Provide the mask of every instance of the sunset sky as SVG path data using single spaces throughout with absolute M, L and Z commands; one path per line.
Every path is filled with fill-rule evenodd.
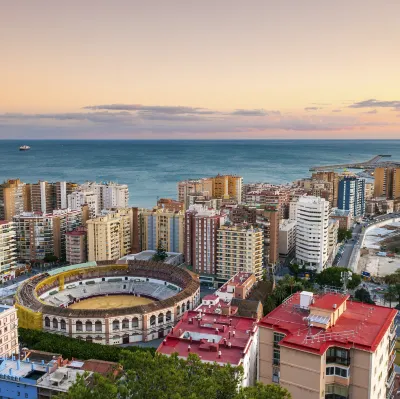
M 138 139 L 321 138 L 400 138 L 400 0 L 71 0 L 0 0 L 0 139 L 70 138 L 75 139 Z

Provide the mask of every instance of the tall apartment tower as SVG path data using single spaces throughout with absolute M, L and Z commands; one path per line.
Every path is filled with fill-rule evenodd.
M 217 278 L 221 280 L 228 280 L 236 274 L 240 272 L 246 272 L 254 274 L 257 280 L 261 280 L 262 276 L 263 248 L 263 230 L 249 225 L 224 225 L 219 228 L 217 235 Z
M 29 185 L 30 195 L 30 207 L 29 211 L 36 212 L 50 213 L 54 210 L 59 209 L 65 209 L 68 207 L 67 196 L 77 187 L 76 183 L 63 181 L 51 183 L 44 181 L 40 181 L 36 183 Z
M 66 260 L 70 265 L 85 263 L 87 260 L 87 231 L 86 227 L 80 226 L 75 229 L 66 233 Z
M 1 283 L 15 277 L 15 269 L 17 261 L 16 246 L 16 233 L 14 223 L 11 221 L 0 220 L 0 281 Z
M 77 190 L 72 192 L 73 193 L 68 194 L 67 199 L 68 208 L 75 210 L 81 210 L 84 205 L 87 205 L 89 212 L 89 219 L 93 219 L 100 214 L 100 205 L 99 198 L 98 194 L 97 194 L 92 191 L 81 191 Z
M 13 216 L 28 210 L 30 206 L 29 201 L 28 189 L 26 184 L 22 182 L 18 179 L 9 179 L 0 185 L 0 220 L 12 221 Z
M 345 177 L 339 181 L 338 196 L 338 209 L 350 211 L 351 215 L 356 218 L 364 215 L 365 211 L 365 180 L 357 177 Z
M 72 211 L 67 208 L 62 210 L 55 210 L 51 213 L 46 214 L 39 212 L 24 212 L 18 215 L 14 216 L 13 220 L 15 224 L 16 232 L 17 252 L 18 258 L 24 261 L 39 262 L 43 261 L 47 255 L 54 255 L 63 261 L 66 257 L 66 232 L 71 231 L 82 224 L 82 213 L 79 211 Z
M 264 248 L 263 252 L 265 265 L 273 266 L 278 262 L 279 256 L 279 228 L 280 212 L 279 203 L 276 202 L 271 204 L 258 205 L 254 206 L 241 204 L 231 210 L 230 219 L 233 224 L 240 224 L 247 223 L 263 230 L 264 242 Z
M 218 211 L 206 208 L 200 205 L 192 205 L 185 214 L 185 231 L 184 244 L 185 262 L 193 266 L 193 271 L 199 273 L 216 274 L 217 237 L 217 232 L 219 228 L 225 222 L 225 216 Z
M 139 210 L 139 219 L 140 241 L 142 250 L 156 250 L 159 244 L 168 252 L 184 253 L 184 225 L 185 213 L 182 211 L 177 212 L 154 208 L 154 210 L 147 210 L 143 209 Z
M 330 182 L 333 184 L 333 191 L 332 196 L 333 194 L 332 200 L 331 207 L 337 207 L 338 191 L 339 173 L 332 171 L 321 171 L 319 172 L 314 172 L 312 175 L 312 180 L 319 180 L 323 181 Z
M 102 216 L 87 221 L 88 261 L 116 260 L 130 253 L 132 241 L 133 217 L 133 211 L 130 207 L 125 209 L 120 209 L 104 212 Z
M 315 268 L 320 272 L 324 267 L 328 259 L 328 236 L 330 208 L 329 202 L 322 198 L 316 197 L 309 196 L 299 198 L 296 207 L 296 220 L 297 224 L 296 231 L 296 258 L 302 264 Z
M 0 332 L 0 355 L 4 360 L 7 356 L 9 358 L 13 355 L 19 353 L 18 330 L 18 326 L 17 309 L 13 306 L 9 306 L 2 304 L 0 306 L 0 323 L 1 327 Z M 13 392 L 12 388 L 8 391 L 8 395 L 10 395 L 9 391 Z
M 305 291 L 293 294 L 288 301 L 274 309 L 259 322 L 259 381 L 265 384 L 277 383 L 289 391 L 293 399 L 331 399 L 335 398 L 374 399 L 394 398 L 396 345 L 396 309 L 351 301 L 349 294 L 329 293 L 318 295 Z
M 374 197 L 385 197 L 388 199 L 393 199 L 400 198 L 400 167 L 380 167 L 375 169 L 374 175 L 375 179 L 374 184 Z

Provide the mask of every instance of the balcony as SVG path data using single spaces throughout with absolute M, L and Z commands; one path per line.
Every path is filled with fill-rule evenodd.
M 394 385 L 394 379 L 393 382 L 389 388 L 387 389 L 386 398 L 387 399 L 391 399 L 395 396 L 393 396 L 394 387 L 395 383 Z
M 393 353 L 389 359 L 388 364 L 388 370 L 390 370 L 392 365 L 393 365 L 394 362 L 396 357 L 396 353 Z
M 396 343 L 396 338 L 395 338 L 391 340 L 389 349 L 389 353 L 392 353 L 393 349 L 394 350 Z
M 389 389 L 392 386 L 396 375 L 395 369 L 393 368 L 391 372 L 389 373 L 386 383 L 386 385 Z

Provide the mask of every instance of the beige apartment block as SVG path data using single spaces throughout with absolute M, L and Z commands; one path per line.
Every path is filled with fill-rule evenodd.
M 400 197 L 400 167 L 377 167 L 374 172 L 374 197 L 385 197 L 388 199 L 395 199 Z
M 219 228 L 217 234 L 217 278 L 224 280 L 228 280 L 240 272 L 246 272 L 254 274 L 257 280 L 261 280 L 262 276 L 262 269 L 264 238 L 263 230 L 249 225 L 226 225 Z
M 14 354 L 19 354 L 18 333 L 18 326 L 17 311 L 14 306 L 0 305 L 0 357 L 4 358 L 5 356 L 9 357 Z
M 394 368 L 396 336 L 396 325 L 394 321 L 397 313 L 394 309 L 351 301 L 349 294 L 329 293 L 318 295 L 303 291 L 294 294 L 260 321 L 259 380 L 266 384 L 276 383 L 289 390 L 293 399 L 380 399 L 393 398 L 395 374 Z
M 0 184 L 0 220 L 12 221 L 13 216 L 23 212 L 26 210 L 29 210 L 30 205 L 29 200 L 29 190 L 27 185 L 18 179 L 11 179 L 6 181 L 2 184 Z
M 66 233 L 66 260 L 70 265 L 85 263 L 87 260 L 87 231 L 86 227 L 80 226 L 73 230 Z
M 16 252 L 16 235 L 15 226 L 13 222 L 11 222 L 0 220 L 0 281 L 1 283 L 15 277 L 15 270 L 17 257 Z
M 103 215 L 87 221 L 88 258 L 89 262 L 90 261 L 117 260 L 131 252 L 133 227 L 133 212 L 132 208 L 119 209 L 108 211 L 103 211 Z

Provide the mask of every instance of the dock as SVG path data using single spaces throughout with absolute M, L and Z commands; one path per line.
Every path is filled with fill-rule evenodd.
M 339 169 L 360 169 L 367 170 L 374 169 L 377 167 L 400 166 L 400 161 L 391 161 L 385 162 L 381 160 L 384 158 L 388 158 L 392 155 L 380 154 L 375 156 L 371 159 L 367 161 L 354 163 L 318 166 L 314 166 L 309 169 L 311 171 L 325 171 Z

